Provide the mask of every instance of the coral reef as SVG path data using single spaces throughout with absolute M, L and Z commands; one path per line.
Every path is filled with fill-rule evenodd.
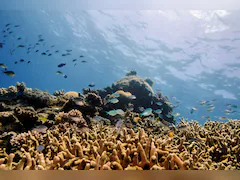
M 77 127 L 81 128 L 84 127 L 88 127 L 88 126 L 82 115 L 82 113 L 78 110 L 74 109 L 72 110 L 67 113 L 61 112 L 57 115 L 56 119 L 56 123 L 59 124 L 59 123 L 63 123 L 67 122 L 71 124 L 77 124 Z
M 146 78 L 145 81 L 146 82 L 152 87 L 154 82 L 149 78 Z
M 66 92 L 64 95 L 65 98 L 78 97 L 79 97 L 79 93 L 74 91 L 68 91 L 70 92 Z
M 22 131 L 23 127 L 24 129 L 23 125 L 14 114 L 12 111 L 7 111 L 5 112 L 0 112 L 0 133 L 2 133 L 12 131 L 18 131 L 16 132 Z
M 54 92 L 53 95 L 56 96 L 62 96 L 66 93 L 65 92 L 64 90 L 58 90 Z
M 38 122 L 38 117 L 37 113 L 34 109 L 33 107 L 17 107 L 14 109 L 14 113 L 18 120 L 23 124 L 24 128 L 24 129 L 28 130 L 34 127 L 34 125 L 40 124 L 40 122 Z
M 24 133 L 17 135 L 15 134 L 11 136 L 11 144 L 18 148 L 8 153 L 5 148 L 0 151 L 0 170 L 9 170 L 13 169 L 18 170 L 52 170 L 56 169 L 61 170 L 198 170 L 233 170 L 240 169 L 239 160 L 239 154 L 240 150 L 239 143 L 239 123 L 230 120 L 228 123 L 207 122 L 203 127 L 194 121 L 190 122 L 182 121 L 178 126 L 185 126 L 185 129 L 174 127 L 174 135 L 170 138 L 167 130 L 163 128 L 155 135 L 140 128 L 135 130 L 126 128 L 123 128 L 119 131 L 113 127 L 96 124 L 94 128 L 86 132 L 76 131 L 68 124 L 63 124 L 55 125 L 45 133 L 32 132 Z M 193 134 L 199 140 L 191 140 Z M 80 112 L 70 112 L 77 115 Z M 227 138 L 221 139 L 225 134 Z M 223 144 L 228 143 L 226 147 Z M 220 136 L 216 136 L 218 132 Z
M 167 121 L 171 123 L 175 123 L 175 121 L 173 117 L 169 117 L 168 115 L 172 113 L 172 107 L 166 102 L 170 101 L 159 92 L 155 94 L 154 93 L 152 88 L 153 82 L 152 80 L 148 78 L 144 80 L 141 77 L 137 76 L 137 75 L 136 71 L 131 71 L 125 75 L 123 78 L 113 83 L 111 87 L 107 87 L 103 90 L 98 90 L 98 94 L 100 95 L 102 99 L 109 99 L 113 93 L 117 93 L 121 96 L 117 99 L 120 101 L 116 104 L 112 104 L 108 103 L 104 108 L 105 112 L 106 111 L 110 109 L 128 109 L 127 104 L 132 104 L 132 107 L 134 112 L 140 112 L 139 108 L 141 107 L 148 108 L 157 109 L 162 108 L 162 112 L 161 114 L 164 118 Z M 157 102 L 161 102 L 162 103 L 161 107 L 156 104 Z M 132 95 L 134 95 L 136 98 L 133 99 L 128 97 Z
M 168 98 L 163 96 L 160 92 L 154 93 L 152 89 L 153 81 L 148 78 L 144 80 L 139 77 L 135 71 L 130 71 L 126 76 L 103 90 L 95 90 L 85 87 L 82 94 L 74 91 L 65 92 L 64 90 L 57 91 L 52 95 L 47 92 L 29 88 L 23 83 L 18 83 L 14 86 L 0 89 L 0 170 L 71 170 L 196 170 L 240 170 L 240 121 L 229 119 L 227 123 L 208 121 L 202 126 L 196 121 L 187 121 L 183 119 L 176 125 L 172 113 L 172 106 Z
M 11 103 L 20 104 L 25 104 L 33 106 L 35 108 L 40 108 L 47 107 L 58 104 L 63 104 L 64 102 L 65 101 L 60 98 L 58 98 L 55 96 L 50 95 L 48 92 L 45 92 L 37 89 L 27 88 L 24 82 L 21 83 L 17 82 L 16 84 L 16 88 L 15 86 L 11 86 L 7 89 L 5 88 L 1 88 L 0 91 L 0 101 L 7 101 Z M 15 99 L 18 101 L 13 101 Z

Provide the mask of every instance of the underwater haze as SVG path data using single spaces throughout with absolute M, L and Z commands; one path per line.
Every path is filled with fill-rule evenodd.
M 52 94 L 57 90 L 74 91 L 81 92 L 83 88 L 88 87 L 92 83 L 91 89 L 103 89 L 125 76 L 128 71 L 135 70 L 142 79 L 149 78 L 153 80 L 153 88 L 154 92 L 160 91 L 164 96 L 169 96 L 169 100 L 173 105 L 177 101 L 179 106 L 173 109 L 173 113 L 180 113 L 174 118 L 177 120 L 182 117 L 196 120 L 202 124 L 209 118 L 215 121 L 225 121 L 225 117 L 237 120 L 240 114 L 240 49 L 240 11 L 230 11 L 220 10 L 210 11 L 190 10 L 176 11 L 172 10 L 160 11 L 95 11 L 63 12 L 38 10 L 40 11 L 0 11 L 0 41 L 1 45 L 0 52 L 0 64 L 2 64 L 0 76 L 0 87 L 6 88 L 19 82 L 25 82 L 28 87 L 46 90 Z M 15 72 L 15 76 L 11 76 L 7 71 Z

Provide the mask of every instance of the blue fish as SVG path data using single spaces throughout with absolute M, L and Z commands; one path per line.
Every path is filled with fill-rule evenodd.
M 118 103 L 120 101 L 116 98 L 112 98 L 114 99 L 109 99 L 108 102 L 114 104 Z
M 163 103 L 161 102 L 157 102 L 155 103 L 159 106 L 163 105 Z
M 128 99 L 134 100 L 135 98 L 136 100 L 136 96 L 134 95 L 130 95 L 132 96 L 128 96 Z
M 120 97 L 120 94 L 116 93 L 113 93 L 112 96 L 116 98 Z
M 153 111 L 156 113 L 159 114 L 163 113 L 162 112 L 162 110 L 161 109 L 157 109 Z
M 166 117 L 168 118 L 172 118 L 172 115 L 171 114 L 167 114 Z
M 144 110 L 140 115 L 141 116 L 150 116 L 148 115 L 152 114 L 152 109 L 150 108 L 148 108 Z
M 45 148 L 43 145 L 39 145 L 36 149 L 38 150 L 36 151 L 42 152 Z

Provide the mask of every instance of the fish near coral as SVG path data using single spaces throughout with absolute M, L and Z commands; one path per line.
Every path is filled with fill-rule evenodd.
M 113 116 L 118 115 L 116 114 L 120 115 L 124 115 L 124 111 L 120 109 L 116 109 L 118 110 L 111 110 L 106 112 L 108 115 Z
M 84 102 L 82 99 L 83 98 L 74 98 L 73 100 L 76 105 L 80 106 L 84 106 L 85 103 Z
M 126 114 L 125 113 L 122 109 L 118 109 L 116 110 L 117 114 L 122 115 Z
M 40 125 L 36 127 L 32 130 L 35 131 L 42 133 L 46 133 L 46 132 L 48 128 L 47 127 L 43 125 Z
M 136 96 L 134 95 L 130 95 L 132 96 L 128 96 L 127 98 L 133 100 L 137 99 L 136 98 Z
M 169 136 L 171 139 L 174 135 L 175 134 L 171 131 L 169 134 Z
M 107 102 L 114 104 L 118 103 L 120 101 L 116 98 L 112 98 L 114 99 L 109 99 Z
M 150 108 L 148 108 L 144 110 L 140 115 L 141 116 L 150 116 L 148 115 L 152 114 L 152 109 Z
M 117 130 L 117 133 L 118 135 L 123 124 L 123 120 L 118 120 L 115 126 L 116 126 Z
M 39 145 L 36 149 L 38 152 L 42 152 L 45 148 L 43 145 Z
M 132 94 L 129 92 L 124 92 L 123 90 L 119 90 L 114 93 L 127 97 L 130 97 Z
M 107 111 L 106 113 L 111 116 L 113 116 L 117 115 L 117 114 L 116 110 L 109 110 L 111 111 Z

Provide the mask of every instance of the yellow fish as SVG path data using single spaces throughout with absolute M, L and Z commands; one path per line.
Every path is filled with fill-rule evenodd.
M 172 115 L 176 117 L 181 115 L 179 114 L 181 113 L 176 113 Z
M 169 137 L 172 138 L 174 134 L 172 131 L 169 133 Z

